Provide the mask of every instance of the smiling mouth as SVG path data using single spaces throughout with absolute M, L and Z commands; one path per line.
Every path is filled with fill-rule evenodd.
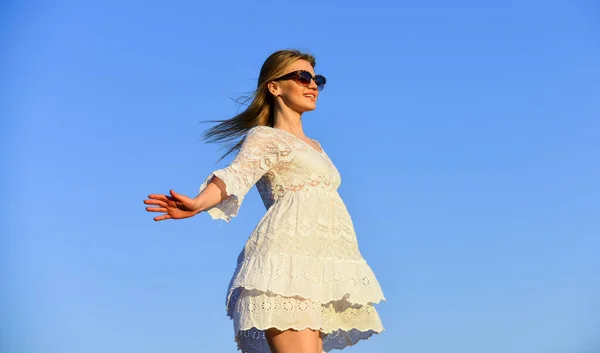
M 304 96 L 308 98 L 315 99 L 316 97 L 316 95 L 312 94 L 304 94 Z

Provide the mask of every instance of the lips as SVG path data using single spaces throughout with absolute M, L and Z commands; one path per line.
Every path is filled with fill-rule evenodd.
M 315 99 L 317 98 L 317 94 L 311 93 L 305 93 L 304 96 L 311 99 Z

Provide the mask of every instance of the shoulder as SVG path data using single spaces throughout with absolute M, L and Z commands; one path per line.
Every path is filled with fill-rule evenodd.
M 267 126 L 257 126 L 250 129 L 247 133 L 245 139 L 245 144 L 256 145 L 260 145 L 262 148 L 279 152 L 286 152 L 288 155 L 291 148 L 289 142 L 285 137 L 274 128 Z
M 279 142 L 281 139 L 280 135 L 277 133 L 276 129 L 272 128 L 268 126 L 257 126 L 252 128 L 248 131 L 246 135 L 246 139 L 259 140 L 266 142 L 270 141 L 273 142 Z
M 275 133 L 274 129 L 268 126 L 255 126 L 248 130 L 247 135 L 255 134 L 260 135 L 272 135 Z

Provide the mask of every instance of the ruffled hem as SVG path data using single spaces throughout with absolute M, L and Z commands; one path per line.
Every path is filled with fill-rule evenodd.
M 216 170 L 208 176 L 199 188 L 199 193 L 201 193 L 211 181 L 214 176 L 216 176 L 225 182 L 226 193 L 229 197 L 206 211 L 214 220 L 224 220 L 229 223 L 233 217 L 237 216 L 240 207 L 244 198 L 241 192 L 233 185 L 236 185 L 236 181 L 227 173 L 223 170 Z
M 341 349 L 351 346 L 364 339 L 368 339 L 375 333 L 380 333 L 384 331 L 380 318 L 373 304 L 357 305 L 344 300 L 336 301 L 324 304 L 308 299 L 284 297 L 280 295 L 242 288 L 240 297 L 232 300 L 230 312 L 234 323 L 235 340 L 240 351 L 251 353 L 270 353 L 265 335 L 267 329 L 274 328 L 281 330 L 302 330 L 307 328 L 320 331 L 323 336 L 323 348 L 325 352 L 335 349 Z
M 308 299 L 324 303 L 340 300 L 346 300 L 353 303 L 362 305 L 370 303 L 378 303 L 386 299 L 373 272 L 364 259 L 356 260 L 349 260 L 333 258 L 318 258 L 305 256 L 268 253 L 264 255 L 238 259 L 238 265 L 229 286 L 225 307 L 229 309 L 232 296 L 240 288 L 251 290 L 259 290 L 263 292 L 277 294 L 287 297 L 296 297 Z
M 253 325 L 244 329 L 238 330 L 238 335 L 245 332 L 252 331 L 265 331 L 269 329 L 274 328 L 281 331 L 288 330 L 301 331 L 299 330 L 309 329 L 317 331 L 320 331 L 323 335 L 327 335 L 339 332 L 347 332 L 351 331 L 364 332 L 370 332 L 374 334 L 379 334 L 385 331 L 384 327 L 378 330 L 370 329 L 362 330 L 358 328 L 351 326 L 343 327 L 336 330 L 326 331 L 322 328 L 314 325 L 291 325 L 287 326 L 283 325 L 265 325 L 261 327 L 260 325 Z
M 328 352 L 332 350 L 341 350 L 348 347 L 356 345 L 360 340 L 370 340 L 374 334 L 379 334 L 385 331 L 385 329 L 378 331 L 374 330 L 362 331 L 356 329 L 344 330 L 341 329 L 331 333 L 324 334 L 323 343 L 323 352 Z M 272 327 L 258 328 L 254 327 L 248 330 L 238 332 L 235 336 L 234 341 L 237 346 L 237 350 L 243 353 L 271 353 L 264 332 L 264 331 Z M 308 328 L 314 330 L 319 330 L 319 328 L 311 327 L 295 328 L 291 327 L 283 328 L 274 327 L 280 330 L 286 330 L 291 329 L 296 330 L 300 330 Z

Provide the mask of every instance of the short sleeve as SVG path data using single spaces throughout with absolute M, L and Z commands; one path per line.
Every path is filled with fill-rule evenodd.
M 201 193 L 211 181 L 214 175 L 224 181 L 226 188 L 226 193 L 229 197 L 206 211 L 213 219 L 221 219 L 229 222 L 231 218 L 236 216 L 241 205 L 244 197 L 249 190 L 260 178 L 272 168 L 279 163 L 286 151 L 276 133 L 270 127 L 254 127 L 248 132 L 244 141 L 237 155 L 230 165 L 225 168 L 217 170 L 209 175 L 199 188 Z

